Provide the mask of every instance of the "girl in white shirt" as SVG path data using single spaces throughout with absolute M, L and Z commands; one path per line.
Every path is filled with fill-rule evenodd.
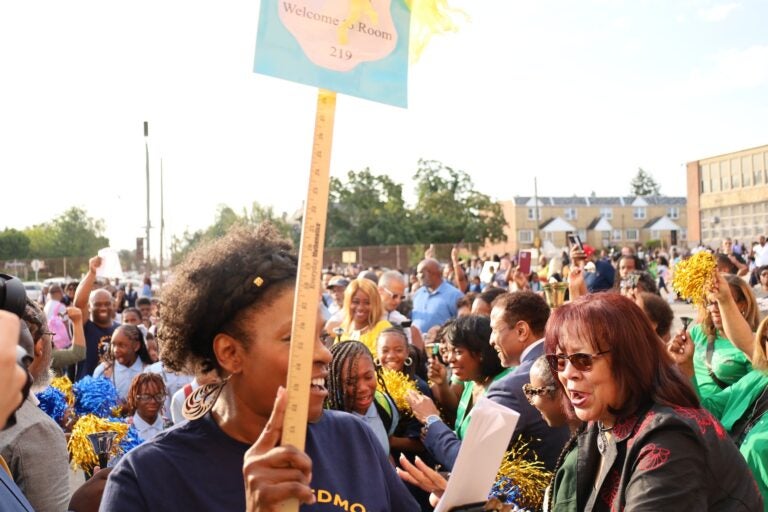
M 164 429 L 164 418 L 160 413 L 165 401 L 166 391 L 162 377 L 158 374 L 152 373 L 143 373 L 134 377 L 129 390 L 126 403 L 129 412 L 133 412 L 132 423 L 142 440 L 149 441 Z

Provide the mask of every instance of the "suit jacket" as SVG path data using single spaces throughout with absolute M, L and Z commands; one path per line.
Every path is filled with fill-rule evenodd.
M 543 344 L 539 344 L 530 351 L 521 362 L 520 366 L 507 376 L 495 382 L 490 386 L 486 397 L 519 413 L 520 417 L 513 435 L 511 443 L 521 434 L 531 449 L 545 465 L 548 470 L 553 470 L 558 456 L 570 436 L 568 427 L 551 428 L 545 423 L 538 410 L 528 403 L 522 389 L 523 385 L 529 382 L 529 372 L 534 361 L 543 354 Z M 424 441 L 424 445 L 437 461 L 449 471 L 453 468 L 461 443 L 452 430 L 441 421 L 430 426 Z

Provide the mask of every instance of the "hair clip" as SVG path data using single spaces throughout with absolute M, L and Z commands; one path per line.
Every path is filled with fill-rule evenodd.
M 263 285 L 264 281 L 264 280 L 262 277 L 258 276 L 253 280 L 253 282 L 257 287 L 261 287 Z

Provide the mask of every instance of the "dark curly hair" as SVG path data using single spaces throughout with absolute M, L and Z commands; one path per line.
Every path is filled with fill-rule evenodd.
M 548 319 L 550 315 L 550 309 L 545 300 L 539 295 L 533 292 L 527 291 L 520 291 L 516 292 L 501 294 L 493 301 L 492 305 L 494 308 L 499 307 L 504 309 L 503 319 L 508 326 L 513 327 L 517 322 L 522 320 L 528 324 L 534 335 L 539 336 L 543 336 Z
M 240 225 L 235 226 L 223 237 L 212 241 L 192 251 L 174 271 L 174 278 L 163 292 L 164 310 L 157 335 L 162 347 L 160 356 L 165 366 L 175 371 L 221 371 L 213 350 L 213 340 L 218 333 L 227 332 L 244 342 L 250 338 L 237 330 L 235 322 L 242 311 L 257 304 L 270 304 L 278 287 L 293 285 L 297 275 L 297 259 L 290 243 L 282 238 L 271 224 L 265 222 L 256 228 Z
M 480 359 L 480 372 L 483 378 L 494 377 L 504 370 L 496 351 L 490 344 L 491 329 L 489 317 L 475 315 L 467 315 L 445 324 L 442 332 L 443 336 L 443 341 L 449 343 L 455 347 L 467 350 Z

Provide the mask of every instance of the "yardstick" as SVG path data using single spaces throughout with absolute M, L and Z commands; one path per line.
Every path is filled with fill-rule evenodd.
M 314 347 L 317 336 L 317 323 L 330 177 L 330 163 L 336 100 L 336 92 L 320 89 L 318 93 L 309 184 L 305 203 L 300 246 L 298 275 L 295 294 L 289 363 L 287 380 L 288 402 L 283 424 L 282 445 L 292 445 L 301 450 L 305 447 Z M 283 512 L 298 511 L 299 504 L 296 498 L 283 503 L 281 508 Z

